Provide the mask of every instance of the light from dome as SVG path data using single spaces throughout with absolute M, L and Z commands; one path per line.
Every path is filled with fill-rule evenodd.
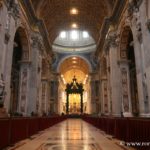
M 89 36 L 88 32 L 87 31 L 83 31 L 83 38 L 88 38 Z
M 64 31 L 63 30 L 60 34 L 60 36 L 62 39 L 66 38 L 66 32 Z
M 72 63 L 77 63 L 77 61 L 72 61 Z
M 77 40 L 78 38 L 78 32 L 76 30 L 72 30 L 74 31 L 71 31 L 71 35 L 70 35 L 72 40 Z
M 75 60 L 78 58 L 76 57 L 71 58 L 74 60 Z
M 73 28 L 77 28 L 79 26 L 75 23 L 74 23 L 70 26 Z
M 73 8 L 70 10 L 70 14 L 74 15 L 78 14 L 78 10 L 75 8 Z

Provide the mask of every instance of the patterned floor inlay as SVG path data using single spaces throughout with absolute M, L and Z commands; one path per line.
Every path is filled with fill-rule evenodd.
M 63 140 L 67 141 L 70 140 L 93 140 L 95 139 L 91 137 L 87 138 L 80 137 L 76 138 L 63 138 L 63 139 L 60 137 L 52 137 L 54 138 L 50 137 L 52 138 L 48 138 L 48 140 L 52 140 L 56 141 L 60 140 L 58 141 Z
M 63 144 L 57 144 L 59 143 L 54 144 L 48 143 L 50 144 L 47 144 L 40 146 L 40 148 L 36 150 L 102 150 L 99 146 L 99 145 L 95 143 L 87 144 L 75 144 L 71 143 Z

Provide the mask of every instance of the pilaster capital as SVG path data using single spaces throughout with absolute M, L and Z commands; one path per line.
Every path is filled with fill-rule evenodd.
M 14 1 L 16 0 L 7 0 L 8 2 L 8 11 L 10 15 L 14 17 L 14 18 L 16 21 L 19 17 L 20 19 L 20 11 L 19 13 L 20 9 L 19 4 Z
M 39 33 L 35 33 L 35 32 L 31 34 L 31 46 L 34 48 L 40 49 L 39 50 L 41 53 L 44 49 L 43 40 L 40 34 Z
M 133 13 L 139 11 L 139 8 L 143 0 L 129 0 L 128 7 L 128 13 L 131 17 L 133 14 Z
M 140 16 L 139 7 L 142 1 L 143 0 L 130 0 L 129 3 L 128 8 L 128 12 L 127 21 L 128 19 L 131 23 L 131 26 L 135 27 L 136 31 L 136 35 L 137 39 L 139 42 L 140 43 L 142 43 L 142 38 L 141 25 Z
M 105 51 L 109 50 L 110 47 L 117 47 L 119 43 L 119 34 L 118 36 L 117 32 L 113 32 L 109 33 L 109 34 L 105 42 L 104 46 L 104 50 L 107 50 Z

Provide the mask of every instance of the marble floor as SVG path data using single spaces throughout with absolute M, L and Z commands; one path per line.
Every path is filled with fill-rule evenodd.
M 129 148 L 124 147 L 119 144 L 120 142 L 108 136 L 98 129 L 80 119 L 68 119 L 60 123 L 33 136 L 29 139 L 27 139 L 18 143 L 13 147 L 10 147 L 6 149 L 8 150 L 129 150 Z

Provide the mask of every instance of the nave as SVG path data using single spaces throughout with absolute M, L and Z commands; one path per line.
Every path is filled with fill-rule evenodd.
M 68 119 L 64 121 L 39 133 L 38 134 L 33 136 L 29 139 L 24 140 L 18 143 L 13 147 L 9 148 L 6 149 L 8 150 L 134 150 L 131 148 L 127 148 L 121 145 L 119 140 L 112 139 L 111 137 L 107 135 L 103 132 L 89 124 L 84 121 L 80 119 Z
M 150 150 L 150 41 L 150 0 L 0 0 L 0 150 L 13 145 L 7 149 L 42 150 L 98 150 L 115 150 L 123 148 L 119 140 L 121 140 L 126 144 L 128 142 L 141 145 L 132 146 L 144 150 Z M 97 129 L 86 123 L 81 120 L 67 120 L 59 124 L 56 123 L 73 116 L 79 117 L 97 127 Z

